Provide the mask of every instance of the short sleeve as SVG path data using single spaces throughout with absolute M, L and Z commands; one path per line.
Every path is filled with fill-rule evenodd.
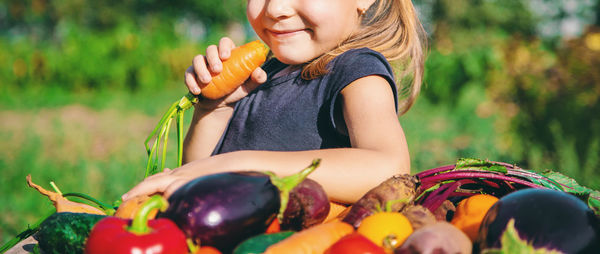
M 341 135 L 348 135 L 342 113 L 341 104 L 338 100 L 339 95 L 342 90 L 351 83 L 360 78 L 372 75 L 377 75 L 382 77 L 387 80 L 393 92 L 396 111 L 398 111 L 398 105 L 397 90 L 392 69 L 388 61 L 380 53 L 367 48 L 360 48 L 347 51 L 334 59 L 330 64 L 330 73 L 331 77 L 329 80 L 328 89 L 329 117 L 332 125 Z

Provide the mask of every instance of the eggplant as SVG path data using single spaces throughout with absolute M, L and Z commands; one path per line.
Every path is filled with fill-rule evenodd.
M 294 175 L 281 178 L 270 172 L 247 171 L 219 173 L 196 178 L 178 189 L 169 197 L 169 208 L 157 216 L 170 219 L 176 223 L 186 235 L 190 239 L 196 244 L 215 247 L 224 253 L 230 253 L 234 247 L 247 238 L 263 233 L 274 219 L 285 210 L 290 190 L 304 180 L 318 165 L 321 160 L 317 159 L 307 168 Z
M 320 223 L 324 221 L 329 213 L 330 205 L 328 197 L 322 186 L 314 180 L 307 178 L 298 185 L 290 192 L 289 201 L 282 218 L 280 226 L 282 230 L 288 230 L 299 231 Z
M 480 250 L 492 248 L 501 248 L 501 238 L 510 219 L 514 219 L 514 227 L 518 233 L 520 238 L 529 243 L 535 248 L 544 248 L 550 250 L 556 250 L 566 253 L 596 253 L 600 248 L 600 222 L 586 203 L 574 196 L 560 191 L 547 189 L 524 189 L 509 194 L 499 199 L 490 209 L 484 218 L 479 231 L 479 237 L 476 241 L 476 246 Z

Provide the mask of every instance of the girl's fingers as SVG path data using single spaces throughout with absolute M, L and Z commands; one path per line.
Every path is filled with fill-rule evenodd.
M 247 95 L 267 80 L 267 76 L 266 72 L 259 67 L 253 71 L 249 79 L 241 86 L 236 89 L 232 94 L 228 95 L 224 101 L 224 105 L 235 102 L 239 100 Z
M 245 82 L 241 87 L 244 93 L 244 96 L 251 92 L 251 91 L 255 89 L 267 80 L 267 76 L 266 72 L 259 67 L 254 70 L 251 75 L 248 81 Z
M 267 81 L 267 75 L 265 71 L 262 68 L 258 67 L 252 73 L 250 77 L 251 81 L 261 84 Z
M 194 71 L 194 66 L 189 66 L 185 73 L 185 83 L 191 93 L 195 95 L 199 95 L 201 91 L 198 82 L 197 77 Z
M 211 81 L 212 77 L 207 67 L 206 63 L 207 61 L 205 57 L 201 55 L 197 55 L 193 60 L 193 70 L 199 82 L 203 84 L 207 84 Z
M 213 74 L 217 74 L 221 72 L 223 67 L 222 66 L 222 62 L 219 55 L 219 47 L 218 49 L 216 45 L 210 45 L 206 50 L 206 60 L 208 64 L 209 69 Z
M 145 179 L 121 197 L 123 201 L 125 201 L 131 198 L 142 195 L 151 195 L 155 193 L 163 193 L 168 186 L 173 182 L 173 180 L 168 173 L 159 173 Z
M 180 179 L 173 182 L 165 189 L 162 196 L 168 199 L 175 191 L 188 182 L 189 181 L 182 179 Z
M 219 49 L 219 55 L 221 59 L 223 61 L 228 59 L 231 55 L 231 50 L 235 48 L 235 44 L 231 39 L 227 37 L 223 37 L 219 42 L 218 51 Z

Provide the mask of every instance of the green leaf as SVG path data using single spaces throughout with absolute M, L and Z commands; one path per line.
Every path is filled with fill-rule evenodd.
M 578 195 L 586 195 L 592 192 L 593 190 L 586 187 L 580 185 L 573 179 L 558 172 L 552 171 L 546 171 L 541 174 L 567 187 L 566 189 L 565 187 L 565 192 L 566 192 Z
M 464 170 L 469 169 L 482 170 L 502 173 L 506 174 L 508 171 L 506 167 L 497 163 L 492 162 L 488 160 L 485 160 L 473 158 L 461 158 L 456 162 L 455 171 L 460 169 Z
M 486 249 L 481 252 L 483 254 L 510 254 L 514 253 L 529 254 L 559 254 L 563 252 L 555 250 L 551 250 L 544 248 L 536 248 L 525 240 L 520 237 L 514 225 L 515 223 L 514 219 L 510 219 L 508 223 L 506 229 L 502 235 L 501 242 L 501 249 Z
M 587 199 L 588 206 L 593 210 L 596 215 L 596 216 L 600 217 L 600 191 L 593 190 L 589 195 Z
M 547 177 L 551 180 L 565 186 L 564 191 L 568 193 L 573 194 L 582 198 L 587 201 L 588 206 L 593 210 L 596 215 L 600 217 L 600 191 L 594 190 L 578 184 L 575 180 L 567 176 L 555 171 L 548 170 L 541 174 Z

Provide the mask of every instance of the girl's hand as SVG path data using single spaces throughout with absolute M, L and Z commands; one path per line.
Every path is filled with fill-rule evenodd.
M 129 191 L 122 196 L 122 200 L 125 201 L 134 197 L 138 196 L 145 195 L 149 196 L 155 194 L 162 194 L 166 199 L 176 190 L 180 187 L 194 178 L 193 176 L 187 176 L 184 171 L 177 169 L 173 170 L 165 168 L 163 172 L 150 176 L 146 178 Z
M 209 46 L 206 51 L 206 56 L 198 55 L 193 59 L 193 64 L 185 71 L 185 83 L 191 93 L 199 96 L 203 87 L 209 84 L 212 79 L 212 75 L 219 74 L 223 69 L 223 61 L 227 60 L 231 55 L 231 51 L 235 48 L 235 44 L 230 38 L 224 37 L 220 41 L 218 46 L 214 45 Z M 253 71 L 249 79 L 245 83 L 230 94 L 221 99 L 213 100 L 201 99 L 197 106 L 204 109 L 212 109 L 226 106 L 239 100 L 247 95 L 251 91 L 267 80 L 267 73 L 259 67 Z

